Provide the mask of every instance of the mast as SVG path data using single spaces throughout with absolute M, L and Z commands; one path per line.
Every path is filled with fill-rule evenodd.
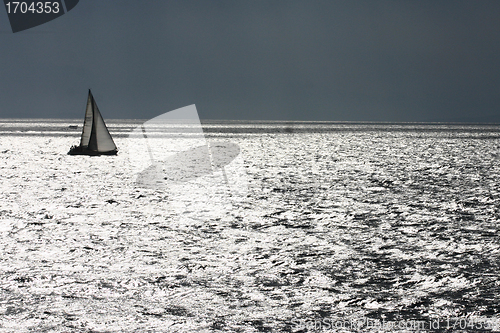
M 96 151 L 98 151 L 98 144 L 96 134 L 96 120 L 95 105 L 95 101 L 92 94 L 91 93 L 89 89 L 89 92 L 91 101 L 92 121 L 92 125 L 91 129 L 90 140 L 88 146 L 89 149 Z

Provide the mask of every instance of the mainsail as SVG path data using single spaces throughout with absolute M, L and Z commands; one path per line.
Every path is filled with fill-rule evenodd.
M 106 126 L 92 94 L 90 90 L 89 91 L 83 129 L 80 144 L 80 146 L 71 148 L 69 154 L 100 155 L 115 155 L 117 152 L 117 148 Z

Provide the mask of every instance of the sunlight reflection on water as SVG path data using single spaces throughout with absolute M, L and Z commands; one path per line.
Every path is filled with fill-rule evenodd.
M 469 316 L 498 319 L 500 243 L 498 233 L 500 198 L 498 153 L 500 144 L 498 127 L 491 126 L 483 131 L 470 127 L 394 130 L 366 125 L 367 129 L 332 131 L 296 131 L 294 123 L 285 131 L 253 133 L 224 130 L 209 132 L 207 142 L 226 137 L 239 146 L 249 183 L 248 194 L 230 202 L 220 201 L 211 213 L 216 196 L 197 192 L 188 186 L 173 191 L 159 188 L 137 188 L 127 154 L 126 135 L 115 140 L 121 151 L 117 157 L 65 156 L 74 136 L 11 135 L 5 131 L 0 137 L 0 159 L 2 186 L 0 205 L 1 287 L 0 309 L 1 329 L 8 332 L 36 331 L 159 332 L 190 332 L 196 330 L 297 331 L 293 318 L 365 317 L 392 320 L 422 319 Z M 211 123 L 211 129 L 228 127 Z M 58 134 L 68 124 L 59 124 Z

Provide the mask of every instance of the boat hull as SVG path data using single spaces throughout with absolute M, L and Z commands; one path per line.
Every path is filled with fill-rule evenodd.
M 86 147 L 76 146 L 74 146 L 69 150 L 68 155 L 86 155 L 90 156 L 111 155 L 117 155 L 118 150 L 114 150 L 102 152 L 89 149 Z

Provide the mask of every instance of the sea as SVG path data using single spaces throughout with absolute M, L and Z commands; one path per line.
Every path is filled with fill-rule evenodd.
M 145 121 L 141 120 L 106 120 L 119 151 L 117 156 L 69 156 L 66 151 L 80 140 L 82 121 L 54 119 L 1 119 L 0 124 L 0 332 L 397 332 L 500 332 L 500 124 L 225 121 L 202 121 L 202 132 L 209 146 L 238 147 L 221 167 L 169 183 L 168 177 L 160 177 L 158 183 L 141 184 L 137 161 L 147 163 L 148 153 L 132 149 L 130 133 Z M 158 135 L 152 146 L 166 139 Z M 158 159 L 155 164 L 161 168 L 166 160 Z

